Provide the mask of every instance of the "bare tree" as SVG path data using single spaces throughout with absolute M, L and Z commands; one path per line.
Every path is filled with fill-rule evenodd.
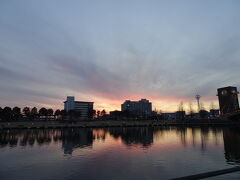
M 99 118 L 99 115 L 100 117 L 101 112 L 99 109 L 97 112 L 97 118 Z
M 106 112 L 104 108 L 101 112 L 101 116 L 102 116 L 106 115 Z
M 210 103 L 210 109 L 216 109 L 216 107 L 213 101 Z
M 188 107 L 189 105 L 189 114 L 193 114 L 194 112 L 192 104 L 192 102 L 189 102 Z
M 159 112 L 160 115 L 164 112 L 160 109 Z
M 179 107 L 179 111 L 184 111 L 184 106 L 183 102 L 180 102 Z
M 155 108 L 153 112 L 156 116 L 158 114 L 158 110 Z
M 90 117 L 94 117 L 95 119 L 96 115 L 96 110 L 93 109 L 92 112 L 89 113 L 91 113 L 90 116 Z
M 200 110 L 205 110 L 204 104 L 201 102 L 200 105 Z
M 194 111 L 192 105 L 192 104 L 193 103 L 189 102 L 189 114 L 192 119 L 194 115 Z

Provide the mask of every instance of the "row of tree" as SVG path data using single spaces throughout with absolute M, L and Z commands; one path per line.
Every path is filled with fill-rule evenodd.
M 31 108 L 29 107 L 25 107 L 21 110 L 22 109 L 18 107 L 10 108 L 12 107 L 7 107 L 1 108 L 0 106 L 0 120 L 8 121 L 12 120 L 27 119 L 44 118 L 49 119 L 51 118 L 64 119 L 64 117 L 69 116 L 71 120 L 72 119 L 77 118 L 81 115 L 81 112 L 80 111 L 70 110 L 68 113 L 67 111 L 58 109 L 54 111 L 54 110 L 50 108 L 48 109 L 43 107 L 38 110 L 36 107 Z M 89 117 L 98 117 L 106 115 L 106 111 L 105 110 L 99 111 L 94 110 L 91 112 L 89 112 Z
M 12 107 L 7 107 L 1 108 L 0 106 L 0 119 L 3 120 L 17 120 L 22 118 L 26 118 L 31 119 L 42 117 L 49 118 L 57 117 L 63 115 L 64 115 L 67 113 L 63 110 L 59 110 L 59 109 L 55 111 L 53 109 L 49 108 L 50 109 L 44 108 L 44 107 L 38 110 L 36 107 L 31 108 L 27 107 L 25 107 L 21 110 L 22 109 L 18 107 L 10 108 Z

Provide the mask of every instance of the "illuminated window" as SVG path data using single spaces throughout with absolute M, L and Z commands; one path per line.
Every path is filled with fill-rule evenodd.
M 222 90 L 221 93 L 223 95 L 227 95 L 227 91 L 226 90 Z

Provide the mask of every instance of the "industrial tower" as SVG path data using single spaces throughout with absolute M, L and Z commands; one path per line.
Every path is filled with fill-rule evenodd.
M 200 99 L 201 97 L 198 93 L 195 97 L 197 101 L 198 109 L 198 113 L 200 110 Z

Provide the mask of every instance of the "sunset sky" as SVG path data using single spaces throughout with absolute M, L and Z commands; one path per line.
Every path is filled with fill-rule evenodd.
M 203 97 L 202 101 L 207 110 L 212 100 L 218 108 L 216 93 L 217 88 L 231 85 L 239 87 L 240 77 L 240 0 L 201 0 L 197 1 L 189 0 L 88 0 L 0 0 L 0 106 L 21 106 L 63 108 L 63 102 L 68 94 L 80 101 L 93 101 L 95 109 L 104 109 L 109 110 L 120 109 L 120 105 L 125 99 L 136 100 L 143 98 L 149 99 L 153 104 L 153 108 L 165 111 L 175 111 L 178 107 L 181 100 L 187 105 L 190 101 L 196 106 L 194 97 L 197 92 Z

